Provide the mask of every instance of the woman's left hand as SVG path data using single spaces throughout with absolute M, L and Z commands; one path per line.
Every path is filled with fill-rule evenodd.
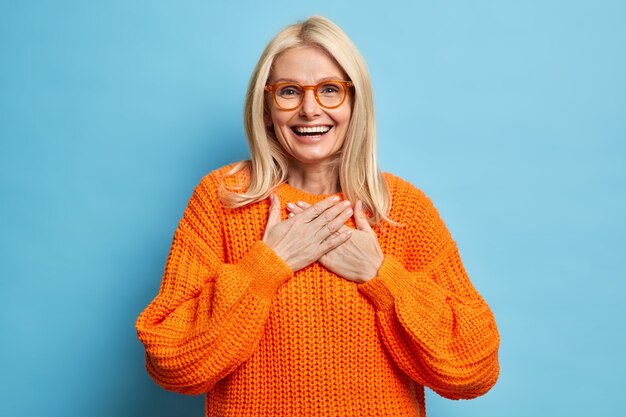
M 376 276 L 384 257 L 375 233 L 371 227 L 364 212 L 362 202 L 357 200 L 354 210 L 354 218 L 357 229 L 352 229 L 352 238 L 322 256 L 318 261 L 327 269 L 344 278 L 357 283 L 364 283 Z M 298 202 L 298 204 L 288 203 L 287 207 L 290 212 L 290 216 L 296 216 L 311 205 L 304 202 Z M 350 228 L 344 225 L 337 233 L 341 233 Z

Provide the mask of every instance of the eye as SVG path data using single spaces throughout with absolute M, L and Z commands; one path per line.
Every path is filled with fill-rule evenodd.
M 276 95 L 282 98 L 295 98 L 299 97 L 301 93 L 301 89 L 299 86 L 295 85 L 283 85 L 285 86 L 281 86 L 276 92 Z
M 335 83 L 328 83 L 321 85 L 318 89 L 318 94 L 328 95 L 332 95 L 340 93 L 342 91 L 342 87 L 339 85 Z

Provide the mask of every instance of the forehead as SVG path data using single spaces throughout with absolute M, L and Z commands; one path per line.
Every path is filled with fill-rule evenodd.
M 316 83 L 321 80 L 330 78 L 341 79 L 346 79 L 346 74 L 335 60 L 325 51 L 320 48 L 307 46 L 288 49 L 277 56 L 273 63 L 270 78 L 270 82 L 276 82 L 280 80 L 291 81 L 296 81 L 303 84 Z

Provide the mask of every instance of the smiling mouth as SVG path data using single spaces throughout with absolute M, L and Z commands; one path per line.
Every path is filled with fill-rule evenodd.
M 329 132 L 332 128 L 332 126 L 313 126 L 309 127 L 301 126 L 298 126 L 291 128 L 294 133 L 299 136 L 320 136 L 325 134 Z

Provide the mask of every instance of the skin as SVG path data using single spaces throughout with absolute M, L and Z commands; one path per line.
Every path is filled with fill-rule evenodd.
M 268 117 L 267 124 L 273 128 L 278 141 L 291 157 L 289 169 L 289 184 L 297 188 L 315 194 L 330 194 L 338 192 L 336 179 L 337 175 L 332 169 L 335 164 L 332 157 L 338 153 L 342 148 L 350 121 L 352 100 L 350 94 L 339 108 L 327 109 L 320 106 L 315 99 L 313 91 L 307 89 L 300 107 L 290 111 L 285 111 L 278 108 L 269 94 L 267 95 Z M 325 52 L 317 48 L 307 47 L 287 50 L 278 56 L 275 61 L 269 83 L 294 81 L 302 85 L 314 85 L 326 79 L 347 80 L 346 74 Z M 300 137 L 291 129 L 298 126 L 328 126 L 332 129 L 326 134 L 315 137 Z
M 353 282 L 364 283 L 376 276 L 383 259 L 383 255 L 374 232 L 371 228 L 364 213 L 361 202 L 356 202 L 354 208 L 348 200 L 340 201 L 339 197 L 330 197 L 313 205 L 289 203 L 290 217 L 281 222 L 281 201 L 273 194 L 263 241 L 295 272 L 317 261 L 336 274 Z M 351 115 L 351 96 L 337 109 L 325 109 L 318 104 L 312 91 L 307 90 L 301 107 L 289 111 L 279 110 L 271 98 L 265 103 L 268 108 L 266 124 L 273 129 L 280 144 L 291 157 L 289 167 L 289 183 L 296 188 L 312 194 L 329 194 L 338 193 L 337 154 L 343 146 Z M 269 82 L 294 81 L 304 85 L 313 85 L 326 79 L 348 79 L 341 67 L 322 50 L 312 47 L 288 49 L 276 58 Z M 330 126 L 331 130 L 321 136 L 301 138 L 291 129 L 297 126 Z M 353 214 L 357 229 L 352 229 L 344 224 Z
M 345 278 L 358 283 L 366 282 L 376 275 L 384 256 L 378 244 L 377 238 L 367 219 L 361 201 L 356 201 L 354 213 L 354 218 L 357 228 L 356 230 L 344 225 L 336 233 L 343 233 L 348 232 L 352 233 L 351 238 L 335 249 L 329 251 L 317 260 L 328 269 Z M 290 203 L 286 206 L 290 212 L 289 216 L 293 217 L 312 206 L 304 201 L 296 204 Z

